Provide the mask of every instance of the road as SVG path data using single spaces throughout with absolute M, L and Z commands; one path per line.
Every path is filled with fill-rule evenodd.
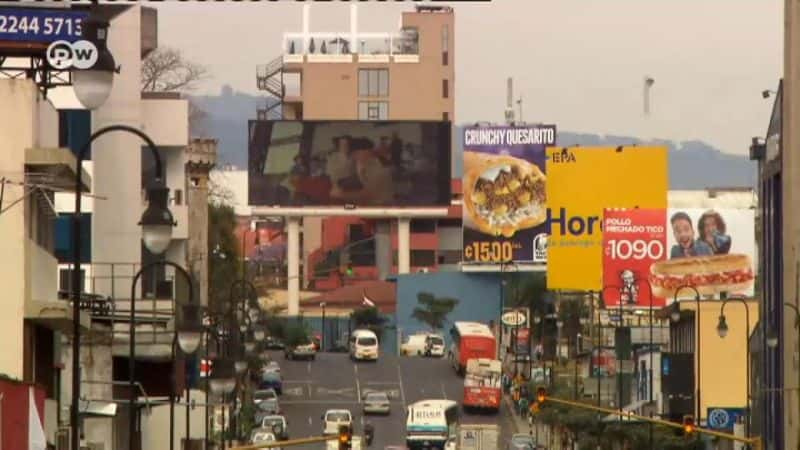
M 463 391 L 463 380 L 456 375 L 445 359 L 387 356 L 382 354 L 378 362 L 351 362 L 347 354 L 333 353 L 319 353 L 314 361 L 286 361 L 281 352 L 273 352 L 272 357 L 280 363 L 284 384 L 280 403 L 289 423 L 290 438 L 317 436 L 322 434 L 322 414 L 328 409 L 349 409 L 354 416 L 354 432 L 360 435 L 364 422 L 368 421 L 374 425 L 375 433 L 372 449 L 381 449 L 389 445 L 405 446 L 405 405 L 424 399 L 445 398 L 461 402 Z M 387 392 L 390 398 L 392 411 L 389 416 L 363 416 L 358 398 L 367 390 L 379 390 Z M 500 423 L 503 437 L 510 438 L 512 424 L 507 412 L 504 408 L 498 415 L 478 415 L 462 414 L 461 423 Z M 318 444 L 303 447 L 310 450 L 319 450 L 322 446 Z

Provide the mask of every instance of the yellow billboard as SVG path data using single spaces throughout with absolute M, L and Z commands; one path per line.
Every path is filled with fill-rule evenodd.
M 665 147 L 631 147 L 551 147 L 547 149 L 546 170 L 548 180 L 546 186 L 548 236 L 547 247 L 547 284 L 549 289 L 602 290 L 602 217 L 605 208 L 667 208 L 668 172 L 667 151 Z

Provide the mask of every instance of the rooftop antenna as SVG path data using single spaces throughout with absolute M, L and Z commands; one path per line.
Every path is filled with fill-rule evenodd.
M 649 117 L 650 111 L 650 90 L 653 85 L 655 80 L 651 77 L 645 75 L 644 82 L 643 100 L 644 102 L 644 115 Z
M 510 125 L 514 123 L 515 117 L 513 105 L 513 80 L 510 76 L 507 80 L 507 103 L 505 111 L 505 119 L 507 124 Z

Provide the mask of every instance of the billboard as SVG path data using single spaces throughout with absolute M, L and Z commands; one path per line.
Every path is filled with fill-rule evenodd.
M 667 149 L 663 147 L 584 147 L 562 148 L 549 147 L 547 151 L 546 170 L 548 181 L 546 186 L 547 198 L 547 213 L 546 222 L 550 229 L 547 244 L 547 281 L 549 289 L 567 289 L 600 291 L 603 285 L 602 262 L 603 249 L 601 224 L 604 208 L 666 208 L 668 183 Z
M 0 7 L 0 41 L 9 41 L 48 44 L 55 41 L 62 40 L 72 42 L 82 39 L 81 34 L 81 26 L 83 21 L 87 19 L 89 15 L 88 11 L 78 11 L 57 9 L 51 10 L 35 8 L 5 7 Z
M 722 293 L 751 297 L 754 293 L 755 221 L 755 211 L 750 209 L 671 208 L 667 210 L 667 252 L 663 261 L 653 264 L 651 268 L 650 279 L 655 295 L 673 299 L 679 287 L 688 285 L 696 288 L 702 297 L 717 297 Z M 693 298 L 695 294 L 692 289 L 680 289 L 678 298 Z
M 556 140 L 556 128 L 553 124 L 532 126 L 469 127 L 464 130 L 464 164 L 462 184 L 464 202 L 463 213 L 463 261 L 469 263 L 534 262 L 546 262 L 546 178 L 545 147 L 554 145 Z
M 661 261 L 665 258 L 667 245 L 666 213 L 664 209 L 605 209 L 603 220 L 603 298 L 605 307 L 649 308 L 651 304 L 651 293 L 647 285 L 649 281 L 651 266 L 656 262 Z M 652 296 L 652 307 L 664 307 L 664 298 Z
M 249 129 L 249 205 L 254 206 L 317 207 L 348 205 L 364 207 L 419 206 L 449 206 L 451 201 L 450 182 L 450 122 L 427 121 L 250 121 Z

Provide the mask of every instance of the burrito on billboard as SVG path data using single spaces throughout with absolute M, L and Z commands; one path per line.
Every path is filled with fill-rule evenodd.
M 664 261 L 654 263 L 650 270 L 650 280 L 655 296 L 673 298 L 677 292 L 680 298 L 694 297 L 694 290 L 682 286 L 695 287 L 701 296 L 717 296 L 722 293 L 752 296 L 754 292 L 754 264 L 755 246 L 754 211 L 749 209 L 706 209 L 700 208 L 672 209 L 668 209 L 668 254 Z
M 556 140 L 556 127 L 552 124 L 520 127 L 469 127 L 464 130 L 464 167 L 462 184 L 464 203 L 463 214 L 464 232 L 464 262 L 495 263 L 515 261 L 545 262 L 546 228 L 544 224 L 547 216 L 546 203 L 545 148 L 554 145 Z
M 603 231 L 603 299 L 606 307 L 618 307 L 641 308 L 660 307 L 665 306 L 665 298 L 654 295 L 648 287 L 652 265 L 665 259 L 667 247 L 666 209 L 608 209 L 604 210 Z

